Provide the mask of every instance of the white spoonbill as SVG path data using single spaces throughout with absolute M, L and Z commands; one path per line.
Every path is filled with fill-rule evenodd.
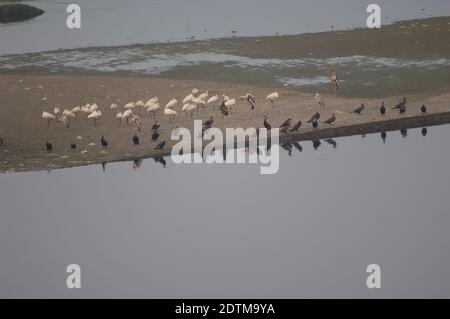
M 135 106 L 134 102 L 131 102 L 127 103 L 124 107 L 124 108 L 129 109 L 135 108 L 133 107 Z
M 165 107 L 166 108 L 172 109 L 178 102 L 174 97 L 173 99 L 169 101 Z
M 217 95 L 215 95 L 213 96 L 212 97 L 208 99 L 207 104 L 211 104 L 212 102 L 213 106 L 213 110 L 214 112 L 215 104 L 219 99 L 219 96 Z
M 196 104 L 196 105 L 204 107 L 206 104 L 206 102 L 204 100 L 199 98 L 196 98 L 192 100 L 192 103 Z
M 324 107 L 326 107 L 325 101 L 324 100 L 320 94 L 321 93 L 317 93 L 315 96 L 315 102 L 321 106 Z
M 134 112 L 130 109 L 127 109 L 127 110 L 123 112 L 122 117 L 122 119 L 126 119 L 127 121 L 127 126 L 129 123 L 129 121 L 128 121 L 131 116 L 133 113 Z
M 182 103 L 185 104 L 189 103 L 190 102 L 195 98 L 193 94 L 192 93 L 190 94 L 183 99 Z
M 60 113 L 60 109 L 57 107 L 55 107 L 53 111 L 54 114 L 57 115 Z
M 236 100 L 234 99 L 230 99 L 225 102 L 224 103 L 227 108 L 227 109 L 231 111 L 232 106 L 236 104 Z
M 197 88 L 193 88 L 192 90 L 192 94 L 195 95 L 199 93 L 199 90 Z
M 134 105 L 137 107 L 142 107 L 146 104 L 141 100 L 137 101 L 136 101 Z
M 274 92 L 270 94 L 266 97 L 266 100 L 269 100 L 274 108 L 275 106 L 275 100 L 279 98 L 279 96 L 278 92 Z
M 156 118 L 156 112 L 161 108 L 159 103 L 157 102 L 152 104 L 147 108 L 147 112 L 152 113 L 153 113 L 153 117 Z
M 75 113 L 72 112 L 66 109 L 62 112 L 62 115 L 66 117 L 67 119 L 72 118 L 76 118 L 76 117 Z
M 155 96 L 156 97 L 154 97 L 150 99 L 146 102 L 145 107 L 149 107 L 151 105 L 159 102 L 159 98 Z
M 90 114 L 89 114 L 87 118 L 89 119 L 93 119 L 94 121 L 94 126 L 96 126 L 97 120 L 102 116 L 101 112 L 97 111 L 95 111 Z
M 89 109 L 91 113 L 98 110 L 98 105 L 96 103 L 92 104 L 89 108 Z
M 209 97 L 209 93 L 210 92 L 206 91 L 205 92 L 199 95 L 198 98 L 198 99 L 205 100 Z
M 119 122 L 119 126 L 121 126 L 121 122 L 123 114 L 124 113 L 120 112 L 116 114 L 115 117 L 118 121 Z
M 193 114 L 194 110 L 198 109 L 198 105 L 194 103 L 191 103 L 186 109 L 186 113 L 190 113 L 191 115 L 192 118 L 193 116 Z
M 112 110 L 117 109 L 119 107 L 116 103 L 112 103 L 110 107 L 111 109 Z
M 176 111 L 169 108 L 165 108 L 164 111 L 164 115 L 169 116 L 169 122 L 170 122 L 173 120 L 171 119 L 175 119 L 175 117 L 178 113 Z
M 70 110 L 70 111 L 75 114 L 81 111 L 81 108 L 78 106 L 75 107 Z
M 52 119 L 56 119 L 56 116 L 52 114 L 45 111 L 42 114 L 42 118 L 47 120 L 48 128 L 50 124 L 50 122 Z

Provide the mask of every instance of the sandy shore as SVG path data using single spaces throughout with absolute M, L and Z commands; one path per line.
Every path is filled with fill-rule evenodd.
M 280 96 L 274 109 L 264 98 L 272 89 L 237 84 L 136 77 L 97 76 L 3 75 L 0 79 L 0 108 L 2 115 L 0 119 L 0 137 L 4 140 L 0 150 L 0 172 L 15 171 L 44 170 L 130 159 L 168 155 L 171 147 L 170 134 L 175 127 L 184 127 L 192 129 L 193 121 L 189 115 L 180 113 L 172 123 L 159 112 L 156 117 L 161 123 L 160 135 L 169 143 L 163 151 L 155 151 L 150 138 L 153 119 L 142 111 L 140 115 L 144 126 L 138 134 L 141 140 L 141 146 L 132 145 L 131 138 L 137 131 L 135 127 L 124 125 L 120 127 L 114 117 L 115 113 L 109 107 L 113 102 L 122 106 L 130 101 L 145 100 L 157 95 L 163 107 L 172 97 L 181 101 L 195 87 L 202 91 L 208 90 L 210 95 L 223 94 L 236 98 L 250 91 L 257 97 L 257 108 L 252 112 L 246 102 L 238 101 L 230 116 L 222 119 L 217 108 L 213 113 L 211 105 L 195 113 L 194 119 L 208 119 L 211 114 L 215 118 L 214 126 L 221 128 L 232 127 L 261 127 L 264 115 L 268 116 L 270 122 L 274 128 L 288 118 L 292 118 L 294 123 L 299 120 L 305 122 L 317 111 L 322 114 L 321 120 L 329 118 L 334 111 L 340 111 L 334 126 L 322 124 L 315 130 L 305 123 L 299 133 L 282 137 L 281 141 L 322 138 L 374 132 L 378 130 L 393 130 L 402 127 L 416 127 L 450 122 L 450 89 L 437 92 L 408 96 L 408 110 L 404 116 L 390 110 L 403 96 L 396 96 L 366 100 L 324 96 L 327 105 L 324 109 L 315 103 L 313 94 L 287 90 L 278 90 Z M 51 112 L 55 106 L 71 109 L 76 106 L 94 102 L 98 104 L 103 114 L 96 127 L 82 115 L 67 128 L 62 123 L 52 122 L 49 129 L 41 116 L 43 111 Z M 362 115 L 350 114 L 361 102 L 365 102 L 366 108 Z M 380 117 L 378 109 L 383 100 L 389 109 L 386 116 Z M 109 140 L 110 148 L 102 149 L 99 145 L 102 134 Z M 48 139 L 54 145 L 53 153 L 47 153 L 43 146 Z M 428 105 L 429 115 L 421 116 L 419 108 L 423 104 Z M 77 151 L 70 150 L 70 143 L 77 143 Z M 180 112 L 180 104 L 174 109 Z M 77 136 L 83 137 L 78 141 Z

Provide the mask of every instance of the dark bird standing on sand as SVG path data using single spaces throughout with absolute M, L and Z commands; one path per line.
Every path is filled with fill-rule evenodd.
M 317 128 L 318 126 L 318 121 L 317 120 L 313 120 L 312 125 L 313 128 Z
M 77 147 L 76 144 L 72 143 L 70 146 L 71 151 L 72 150 L 76 150 Z
M 314 114 L 309 121 L 306 122 L 309 123 L 310 123 L 314 121 L 315 120 L 319 120 L 320 118 L 320 112 L 319 114 L 318 112 Z
M 152 138 L 152 142 L 156 142 L 160 135 L 157 131 L 158 130 L 153 130 L 151 138 Z
M 403 106 L 407 106 L 406 105 L 407 102 L 406 97 L 404 97 L 402 102 L 400 102 L 395 106 L 391 109 L 399 109 Z
M 282 130 L 287 133 L 287 131 L 291 126 L 292 119 L 290 118 L 288 119 L 279 126 L 281 132 Z
M 154 148 L 157 149 L 162 150 L 164 148 L 165 144 L 165 140 L 164 139 Z
M 323 122 L 323 123 L 331 125 L 333 125 L 334 121 L 335 123 L 336 117 L 334 113 L 333 113 L 332 117 Z
M 361 114 L 362 112 L 365 108 L 364 102 L 363 104 L 362 102 L 361 106 L 354 110 L 355 111 L 353 111 L 349 113 L 354 113 Z
M 405 104 L 401 106 L 399 110 L 399 113 L 402 114 L 406 113 L 406 104 Z
M 267 120 L 267 116 L 264 116 L 264 120 L 263 123 L 264 127 L 268 130 L 271 130 L 272 126 L 269 124 Z
M 227 116 L 229 115 L 229 111 L 226 105 L 225 106 L 225 102 L 222 102 L 219 107 L 219 108 L 221 112 L 222 116 Z
M 160 123 L 159 125 L 158 121 L 155 121 L 154 125 L 152 126 L 152 130 L 158 130 L 160 127 Z
M 302 125 L 302 121 L 298 121 L 294 126 L 291 130 L 290 128 L 290 132 L 295 132 L 299 130 Z
M 213 118 L 213 116 L 210 116 L 210 119 L 204 122 L 203 125 L 205 129 L 207 129 L 211 128 L 214 121 Z
M 101 138 L 101 144 L 103 148 L 104 148 L 108 147 L 108 143 L 104 137 L 103 135 Z
M 382 104 L 380 108 L 380 113 L 381 115 L 385 115 L 386 113 L 386 108 L 384 102 L 382 102 Z
M 136 133 L 133 137 L 132 140 L 134 144 L 135 145 L 139 145 L 140 143 L 139 138 Z
M 47 152 L 51 152 L 53 148 L 52 144 L 47 141 L 45 145 L 46 150 Z
M 427 107 L 424 105 L 422 105 L 420 109 L 421 109 L 421 113 L 425 114 L 426 112 L 427 114 Z

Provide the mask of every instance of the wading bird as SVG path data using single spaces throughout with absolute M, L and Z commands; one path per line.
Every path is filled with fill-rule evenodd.
M 101 140 L 101 144 L 103 148 L 107 148 L 108 146 L 108 144 L 107 140 L 103 137 L 105 136 L 102 136 L 100 142 Z
M 169 123 L 171 123 L 171 121 L 175 119 L 175 118 L 178 113 L 176 111 L 169 108 L 165 108 L 164 111 L 164 115 L 165 115 L 169 117 Z
M 424 105 L 422 105 L 420 109 L 422 111 L 420 112 L 424 114 L 427 113 L 427 107 Z
M 114 103 L 113 103 L 112 103 L 110 107 L 111 110 L 115 110 L 116 109 L 120 107 L 116 104 Z
M 207 104 L 211 104 L 212 102 L 213 108 L 213 112 L 215 108 L 215 104 L 219 99 L 218 95 L 216 95 L 212 96 L 212 97 L 208 99 Z
M 232 106 L 236 104 L 236 100 L 234 99 L 230 99 L 225 102 L 225 106 L 227 107 L 231 114 Z
M 56 119 L 56 116 L 45 111 L 42 114 L 42 118 L 46 120 L 47 120 L 47 124 L 49 125 L 47 125 L 49 128 L 50 122 L 52 119 Z
M 404 97 L 402 102 L 400 102 L 395 106 L 391 109 L 399 109 L 403 106 L 407 106 L 406 105 L 407 102 L 406 97 Z
M 192 101 L 195 97 L 191 92 L 190 94 L 185 97 L 182 102 L 184 104 L 186 104 Z
M 60 113 L 60 109 L 57 107 L 55 107 L 53 111 L 54 114 L 57 115 Z
M 119 126 L 121 126 L 121 122 L 123 115 L 123 114 L 124 113 L 120 112 L 116 114 L 115 118 L 118 120 Z
M 355 111 L 349 112 L 352 113 L 361 114 L 362 112 L 365 108 L 364 102 L 363 104 L 362 102 L 361 106 L 354 110 Z
M 279 96 L 278 92 L 274 92 L 270 94 L 266 97 L 266 100 L 269 100 L 271 103 L 274 108 L 275 106 L 275 102 L 277 98 L 278 100 Z
M 315 96 L 315 102 L 321 106 L 324 107 L 326 107 L 325 101 L 324 100 L 320 94 L 321 93 L 317 93 Z
M 128 109 L 122 113 L 122 120 L 125 119 L 126 119 L 126 122 L 128 126 L 129 124 L 129 118 L 133 115 L 133 111 L 130 109 Z
M 169 101 L 165 107 L 167 109 L 172 109 L 178 102 L 174 97 L 173 99 Z
M 323 123 L 331 125 L 333 125 L 334 121 L 335 123 L 336 118 L 335 113 L 333 113 L 331 118 L 330 118 L 323 122 Z
M 153 117 L 156 118 L 156 112 L 161 108 L 158 102 L 156 102 L 152 104 L 147 108 L 147 112 L 152 113 L 153 113 Z
M 226 107 L 225 102 L 222 102 L 219 107 L 219 108 L 221 112 L 222 117 L 224 116 L 228 116 L 229 114 L 228 108 Z
M 94 121 L 94 126 L 98 125 L 97 124 L 97 121 L 102 115 L 101 111 L 95 111 L 90 114 L 89 114 L 87 118 L 89 119 L 93 119 Z

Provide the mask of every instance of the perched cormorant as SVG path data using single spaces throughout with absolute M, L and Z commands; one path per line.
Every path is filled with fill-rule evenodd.
M 280 127 L 279 132 L 282 133 L 287 134 L 289 127 L 290 126 L 283 126 L 285 127 Z
M 107 146 L 108 148 L 108 143 L 104 137 L 103 135 L 101 138 L 101 143 L 102 147 L 106 148 Z
M 402 136 L 405 137 L 407 137 L 407 129 L 401 129 L 400 131 Z
M 71 151 L 72 150 L 76 150 L 77 147 L 76 144 L 72 143 L 70 146 Z
M 387 135 L 388 134 L 384 131 L 381 132 L 381 137 L 383 141 L 383 144 L 385 144 Z
M 298 131 L 302 125 L 302 121 L 299 120 L 294 126 L 291 130 L 290 128 L 290 132 Z
M 139 136 L 138 138 L 137 134 L 134 134 L 133 138 L 132 136 L 132 140 L 134 144 L 134 145 L 138 145 L 140 144 L 139 140 Z
M 162 150 L 164 148 L 165 144 L 165 140 L 164 139 L 154 148 L 157 149 Z
M 47 152 L 51 152 L 53 148 L 52 144 L 47 141 L 45 145 L 46 150 Z
M 159 125 L 158 121 L 155 121 L 154 125 L 152 126 L 152 130 L 158 130 L 160 127 L 160 123 Z
M 328 144 L 332 145 L 332 146 L 334 150 L 337 146 L 337 143 L 334 139 L 330 138 L 325 140 Z
M 349 113 L 354 113 L 361 114 L 362 112 L 365 108 L 365 107 L 364 103 L 362 103 L 360 104 L 362 105 L 353 111 Z
M 323 123 L 331 125 L 333 125 L 334 121 L 335 123 L 336 117 L 334 113 L 333 113 L 332 117 L 323 122 Z
M 424 136 L 426 136 L 428 132 L 427 128 L 422 128 L 421 132 L 422 136 L 426 137 Z
M 380 113 L 381 115 L 385 115 L 386 113 L 386 108 L 384 102 L 382 102 L 382 104 L 380 108 Z
M 211 128 L 214 121 L 213 120 L 213 116 L 210 116 L 210 119 L 204 122 L 203 125 L 205 129 L 207 129 Z
M 313 128 L 317 128 L 318 126 L 318 121 L 317 120 L 313 120 L 312 125 Z
M 318 112 L 314 114 L 309 121 L 306 122 L 309 123 L 310 123 L 314 121 L 315 120 L 319 120 L 320 118 L 320 112 L 319 114 Z
M 422 105 L 421 108 L 420 107 L 422 113 L 427 113 L 427 107 L 424 105 Z
M 288 119 L 281 124 L 279 128 L 280 128 L 281 131 L 281 129 L 286 127 L 287 128 L 286 130 L 290 128 L 291 126 L 292 119 L 290 118 Z
M 393 109 L 399 109 L 403 106 L 406 106 L 406 97 L 404 97 L 402 102 L 399 102 L 397 105 L 392 108 Z
M 158 130 L 153 130 L 151 138 L 152 138 L 152 142 L 156 142 L 160 135 L 157 131 Z
M 294 142 L 293 144 L 296 149 L 300 152 L 304 151 L 303 150 L 303 148 L 298 142 Z
M 272 127 L 271 126 L 268 122 L 267 120 L 267 116 L 264 116 L 264 120 L 263 123 L 264 127 L 268 130 L 271 130 Z
M 227 106 L 226 107 L 225 102 L 222 102 L 219 107 L 219 108 L 221 112 L 222 116 L 228 116 L 229 114 L 229 112 Z
M 399 110 L 399 113 L 402 114 L 406 113 L 406 104 L 405 104 L 401 106 Z
M 321 144 L 320 140 L 314 140 L 313 142 L 312 140 L 314 150 L 317 150 L 321 145 Z

